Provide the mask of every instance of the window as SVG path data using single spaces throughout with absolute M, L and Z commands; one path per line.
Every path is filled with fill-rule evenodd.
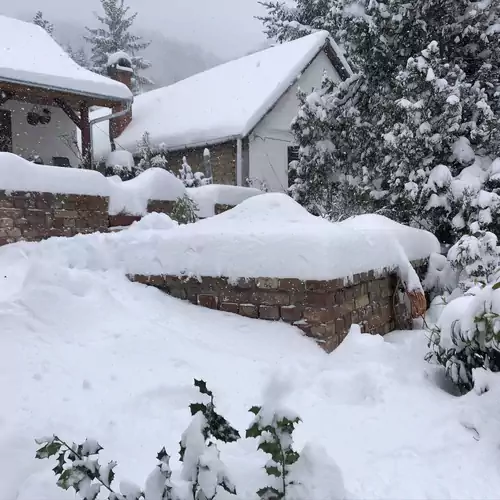
M 0 110 L 0 152 L 12 152 L 12 130 L 11 115 L 11 111 L 5 110 Z
M 289 146 L 288 149 L 288 162 L 286 163 L 290 164 L 290 162 L 299 160 L 299 147 L 297 146 Z

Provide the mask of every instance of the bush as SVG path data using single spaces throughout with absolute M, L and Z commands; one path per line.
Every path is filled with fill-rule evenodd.
M 197 216 L 198 207 L 194 200 L 186 194 L 181 198 L 177 199 L 174 204 L 170 218 L 181 224 L 195 223 L 198 219 L 198 214 Z
M 496 235 L 488 232 L 476 231 L 474 235 L 463 236 L 449 251 L 445 262 L 442 258 L 432 258 L 426 283 L 442 294 L 441 300 L 448 302 L 435 326 L 431 328 L 428 346 L 430 351 L 425 358 L 444 367 L 446 374 L 463 393 L 473 388 L 472 372 L 476 368 L 484 368 L 494 371 L 500 371 L 500 284 L 498 273 L 500 258 Z
M 36 458 L 45 460 L 55 456 L 58 464 L 52 469 L 57 477 L 57 486 L 66 490 L 72 488 L 81 500 L 96 500 L 99 494 L 108 500 L 215 500 L 219 491 L 224 490 L 229 495 L 236 495 L 236 490 L 220 457 L 217 442 L 232 443 L 240 439 L 240 433 L 222 416 L 215 409 L 214 396 L 204 381 L 195 379 L 194 384 L 198 389 L 204 401 L 190 404 L 192 420 L 180 440 L 180 459 L 182 463 L 181 478 L 185 483 L 173 482 L 169 455 L 163 447 L 157 455 L 158 464 L 146 480 L 144 489 L 126 481 L 120 482 L 120 493 L 116 490 L 114 485 L 116 462 L 112 461 L 105 465 L 99 463 L 99 452 L 103 449 L 97 441 L 88 439 L 82 444 L 69 443 L 56 436 L 36 440 L 40 447 L 37 451 Z M 306 444 L 303 468 L 295 467 L 302 456 L 293 449 L 293 430 L 300 421 L 299 417 L 287 411 L 277 410 L 273 401 L 268 399 L 262 407 L 254 406 L 250 410 L 256 417 L 246 432 L 247 437 L 259 437 L 258 448 L 272 457 L 265 467 L 270 483 L 256 492 L 262 500 L 298 500 L 339 500 L 343 495 L 343 483 L 339 472 L 326 454 L 313 453 L 312 447 Z M 308 470 L 318 468 L 324 472 L 325 466 L 333 475 L 333 484 L 322 490 L 336 493 L 318 493 L 318 484 L 308 487 Z M 292 487 L 300 488 L 300 497 L 296 496 Z

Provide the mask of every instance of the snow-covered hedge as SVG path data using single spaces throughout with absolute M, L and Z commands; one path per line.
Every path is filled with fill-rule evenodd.
M 480 231 L 477 224 L 472 227 L 474 235 L 464 236 L 449 250 L 447 258 L 441 255 L 433 255 L 430 260 L 429 269 L 424 285 L 436 295 L 431 308 L 431 318 L 437 320 L 431 331 L 428 359 L 435 361 L 445 367 L 446 373 L 461 390 L 470 390 L 473 385 L 473 369 L 478 368 L 485 368 L 495 371 L 500 370 L 500 248 L 497 243 L 497 238 L 493 233 Z
M 0 153 L 0 190 L 45 192 L 63 194 L 91 195 L 109 197 L 109 213 L 113 215 L 123 212 L 133 215 L 142 215 L 147 213 L 148 200 L 174 201 L 183 197 L 186 193 L 184 185 L 180 180 L 166 170 L 158 168 L 149 169 L 130 181 L 122 181 L 118 176 L 106 177 L 96 171 L 80 169 L 37 165 L 11 153 Z

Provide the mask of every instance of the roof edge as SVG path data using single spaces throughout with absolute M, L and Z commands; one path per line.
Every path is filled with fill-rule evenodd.
M 293 86 L 300 78 L 302 74 L 312 63 L 321 52 L 325 52 L 330 61 L 342 80 L 349 78 L 353 73 L 347 61 L 342 54 L 339 47 L 329 34 L 328 35 L 324 43 L 304 65 L 299 74 L 284 90 L 267 110 L 261 115 L 257 115 L 243 131 L 240 135 L 240 138 L 247 137 L 263 119 L 268 114 L 273 110 L 277 103 Z
M 133 95 L 129 98 L 121 98 L 114 96 L 103 94 L 98 94 L 90 92 L 74 91 L 76 90 L 63 87 L 40 84 L 20 79 L 0 77 L 0 82 L 26 86 L 27 87 L 53 91 L 58 91 L 79 96 L 114 102 L 133 102 Z

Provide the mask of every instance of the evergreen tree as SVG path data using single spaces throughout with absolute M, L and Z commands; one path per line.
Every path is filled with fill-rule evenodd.
M 87 69 L 91 69 L 91 63 L 88 56 L 83 47 L 81 47 L 75 51 L 70 44 L 65 47 L 66 51 L 75 62 L 82 67 Z
M 274 39 L 281 43 L 299 38 L 318 30 L 328 29 L 328 20 L 330 11 L 332 7 L 332 0 L 297 0 L 296 5 L 293 7 L 282 1 L 276 0 L 258 2 L 268 10 L 267 15 L 256 17 L 263 22 L 265 29 L 265 33 L 269 38 Z
M 204 177 L 206 176 L 201 172 L 197 172 L 193 173 L 191 166 L 187 163 L 187 159 L 184 155 L 182 162 L 181 168 L 179 170 L 179 177 L 183 182 L 186 187 L 198 187 L 203 185 L 208 184 L 208 180 Z
M 53 36 L 54 26 L 54 25 L 44 18 L 43 15 L 42 11 L 37 11 L 32 21 L 35 24 L 39 26 L 45 30 L 49 35 Z
M 129 7 L 124 5 L 124 0 L 101 0 L 101 4 L 105 15 L 96 15 L 97 19 L 104 26 L 97 28 L 86 28 L 89 34 L 84 38 L 92 45 L 92 53 L 91 60 L 94 72 L 107 75 L 107 64 L 109 55 L 122 51 L 130 55 L 134 74 L 134 93 L 140 93 L 144 85 L 150 85 L 154 82 L 145 76 L 140 74 L 141 71 L 150 67 L 151 63 L 137 53 L 148 47 L 151 42 L 143 41 L 141 37 L 132 34 L 130 30 L 138 13 L 129 14 Z
M 313 201 L 321 213 L 335 213 L 334 201 L 345 200 L 342 205 L 355 214 L 358 210 L 386 214 L 400 221 L 427 228 L 437 233 L 442 241 L 453 242 L 456 237 L 466 233 L 471 223 L 479 221 L 484 229 L 492 229 L 499 204 L 491 196 L 485 208 L 483 187 L 457 190 L 457 180 L 463 183 L 463 173 L 478 157 L 499 155 L 499 62 L 500 34 L 498 30 L 500 1 L 487 2 L 420 0 L 410 3 L 399 0 L 354 4 L 347 0 L 332 0 L 332 7 L 323 25 L 338 37 L 357 73 L 352 78 L 338 85 L 326 78 L 321 89 L 309 96 L 301 96 L 301 108 L 292 126 L 301 148 L 291 195 L 308 206 Z

